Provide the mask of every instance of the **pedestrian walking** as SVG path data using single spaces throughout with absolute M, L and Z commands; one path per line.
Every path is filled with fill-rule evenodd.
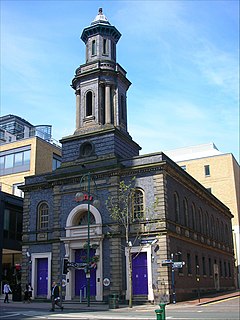
M 51 307 L 50 311 L 55 311 L 55 305 L 57 305 L 63 312 L 63 306 L 61 305 L 61 301 L 59 293 L 59 287 L 54 280 L 52 283 L 51 291 L 51 295 L 52 309 Z
M 24 292 L 24 302 L 23 300 L 24 304 L 26 302 L 28 302 L 28 284 L 26 284 Z
M 28 302 L 31 302 L 33 288 L 32 287 L 30 282 L 28 285 Z
M 4 303 L 7 303 L 5 302 L 9 303 L 9 297 L 8 297 L 10 292 L 11 294 L 12 292 L 10 287 L 8 283 L 9 282 L 6 282 L 3 289 L 4 295 L 5 293 Z

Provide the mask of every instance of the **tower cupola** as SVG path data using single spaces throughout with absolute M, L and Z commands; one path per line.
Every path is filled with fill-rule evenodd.
M 127 130 L 127 91 L 131 83 L 127 78 L 127 73 L 116 61 L 116 45 L 121 36 L 120 32 L 113 26 L 110 23 L 100 7 L 98 14 L 88 27 L 84 28 L 81 37 L 86 47 L 86 61 L 76 69 L 75 75 L 72 81 L 72 87 L 75 91 L 76 97 L 76 129 L 74 133 L 74 140 L 81 142 L 80 150 L 81 158 L 88 154 L 97 156 L 105 154 L 108 158 L 110 151 L 117 157 L 126 158 L 134 156 L 139 154 L 140 147 L 132 139 Z M 89 150 L 92 150 L 91 153 L 85 151 L 85 141 Z M 98 139 L 99 144 L 95 143 Z
M 99 59 L 104 60 L 111 60 L 116 62 L 116 45 L 121 36 L 120 32 L 113 26 L 110 23 L 102 11 L 102 8 L 100 8 L 98 14 L 89 27 L 85 28 L 82 33 L 81 38 L 86 45 L 86 63 L 90 62 L 95 61 Z

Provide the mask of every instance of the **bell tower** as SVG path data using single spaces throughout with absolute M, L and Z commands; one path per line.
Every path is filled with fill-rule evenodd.
M 109 154 L 113 152 L 114 156 L 123 159 L 139 155 L 140 146 L 134 142 L 128 132 L 127 125 L 127 91 L 131 83 L 126 76 L 126 71 L 117 63 L 116 56 L 116 47 L 121 35 L 119 31 L 113 26 L 110 23 L 100 8 L 96 17 L 92 22 L 89 27 L 84 28 L 81 38 L 86 47 L 85 64 L 79 66 L 76 70 L 75 75 L 72 81 L 72 87 L 75 91 L 76 99 L 76 128 L 73 136 L 65 138 L 62 141 L 64 148 L 64 142 L 70 138 L 79 141 L 80 158 L 95 157 L 103 156 L 104 153 Z M 101 147 L 97 142 L 99 138 L 101 141 Z M 82 144 L 89 146 L 84 148 Z

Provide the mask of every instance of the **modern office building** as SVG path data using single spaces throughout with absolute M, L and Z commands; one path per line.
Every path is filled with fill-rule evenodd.
M 210 143 L 199 145 L 171 150 L 164 152 L 182 168 L 202 184 L 210 192 L 225 204 L 230 210 L 233 215 L 232 223 L 233 229 L 233 236 L 235 252 L 235 262 L 237 269 L 238 288 L 240 285 L 240 167 L 237 161 L 231 153 L 221 153 L 213 143 Z
M 126 72 L 116 61 L 116 47 L 121 34 L 108 20 L 101 9 L 90 26 L 83 30 L 81 37 L 86 47 L 86 62 L 76 69 L 72 84 L 76 97 L 76 129 L 73 134 L 62 139 L 62 165 L 51 173 L 26 177 L 25 185 L 21 188 L 24 192 L 22 276 L 23 283 L 27 282 L 29 275 L 34 289 L 33 297 L 43 298 L 50 297 L 50 285 L 52 280 L 67 284 L 62 289 L 64 299 L 69 300 L 90 298 L 97 301 L 107 301 L 109 294 L 119 294 L 123 299 L 130 299 L 132 291 L 134 299 L 159 302 L 164 297 L 168 300 L 182 300 L 197 294 L 199 286 L 202 292 L 234 289 L 234 262 L 231 220 L 232 216 L 229 209 L 204 187 L 162 152 L 139 156 L 140 146 L 132 140 L 127 127 L 127 91 L 131 83 L 126 76 Z M 108 204 L 110 199 L 126 213 L 127 228 L 112 216 L 111 208 Z M 129 192 L 126 212 L 119 199 L 123 193 L 119 189 L 121 185 L 132 186 Z M 172 277 L 172 266 L 174 260 L 181 268 L 175 270 L 175 282 Z M 63 268 L 65 258 L 68 263 L 69 272 Z M 132 285 L 128 275 L 132 265 Z M 32 263 L 29 271 L 29 256 Z
M 8 115 L 0 117 L 0 181 L 1 199 L 0 216 L 1 214 L 0 232 L 4 238 L 0 246 L 0 268 L 3 281 L 7 280 L 13 283 L 15 278 L 15 264 L 21 265 L 22 258 L 21 251 L 22 227 L 23 199 L 24 194 L 18 187 L 24 184 L 24 180 L 26 176 L 50 172 L 58 167 L 61 162 L 61 150 L 60 145 L 53 140 L 51 134 L 51 126 L 34 126 L 25 120 L 15 115 Z
M 51 126 L 45 125 L 34 126 L 25 120 L 15 115 L 8 115 L 0 117 L 0 186 L 2 191 L 22 197 L 23 193 L 18 187 L 24 184 L 24 178 L 29 175 L 41 174 L 52 171 L 60 165 L 61 159 L 61 146 L 52 139 L 51 130 Z

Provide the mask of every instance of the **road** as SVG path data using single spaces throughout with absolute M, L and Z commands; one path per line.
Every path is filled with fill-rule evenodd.
M 61 320 L 97 320 L 95 319 L 104 320 L 130 320 L 135 319 L 156 320 L 157 318 L 154 310 L 159 307 L 150 305 L 146 306 L 136 306 L 131 309 L 127 308 L 122 308 L 110 310 L 92 310 L 90 311 L 86 308 L 80 311 L 76 309 L 71 309 L 71 306 L 67 306 L 63 312 L 56 310 L 54 313 L 49 311 L 49 304 L 34 303 L 34 306 L 13 303 L 5 306 L 1 301 L 0 308 L 0 319 L 5 320 L 38 320 L 42 319 Z M 234 297 L 228 299 L 203 305 L 190 305 L 184 304 L 168 305 L 166 308 L 166 320 L 188 320 L 186 319 L 197 320 L 201 319 L 208 320 L 239 320 L 239 316 L 240 312 L 239 307 L 239 297 Z

